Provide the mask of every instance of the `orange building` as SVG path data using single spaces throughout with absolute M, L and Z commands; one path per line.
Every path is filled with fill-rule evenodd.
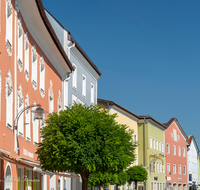
M 187 137 L 181 126 L 176 118 L 172 118 L 172 119 L 167 122 L 169 123 L 164 124 L 167 128 L 165 132 L 165 146 L 166 146 L 165 150 L 166 162 L 165 160 L 166 166 L 166 184 L 167 190 L 169 189 L 184 190 L 188 189 L 187 186 L 187 147 L 186 145 Z
M 45 123 L 41 120 L 36 120 L 35 115 L 32 111 L 36 109 L 35 106 L 23 112 L 19 118 L 17 127 L 14 127 L 14 122 L 16 117 L 25 107 L 40 104 L 44 110 L 51 112 L 53 111 L 58 112 L 63 106 L 62 97 L 63 87 L 63 83 L 67 76 L 67 74 L 72 72 L 73 68 L 60 43 L 53 29 L 46 16 L 41 0 L 0 0 L 0 92 L 0 189 L 13 190 L 35 190 L 58 189 L 66 183 L 65 178 L 68 174 L 62 174 L 56 175 L 52 173 L 41 170 L 37 161 L 37 157 L 35 153 L 37 148 L 36 143 L 41 141 L 39 130 Z

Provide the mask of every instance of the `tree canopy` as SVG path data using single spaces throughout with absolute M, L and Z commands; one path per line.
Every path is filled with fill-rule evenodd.
M 74 103 L 71 107 L 66 107 L 66 109 L 58 114 L 54 113 L 50 114 L 46 122 L 46 126 L 41 129 L 42 142 L 38 143 L 38 148 L 37 152 L 42 169 L 51 171 L 66 172 L 66 171 L 80 174 L 82 178 L 82 190 L 86 190 L 89 176 L 92 173 L 118 173 L 126 169 L 129 164 L 134 161 L 135 157 L 134 152 L 136 145 L 132 140 L 133 131 L 127 128 L 129 126 L 118 124 L 115 120 L 117 114 L 110 115 L 108 111 L 101 108 L 101 107 L 94 105 L 88 106 Z
M 147 180 L 147 175 L 148 175 L 146 170 L 141 166 L 137 165 L 139 166 L 135 166 L 128 168 L 126 172 L 128 176 L 128 182 L 135 182 L 135 189 L 137 189 L 137 182 Z

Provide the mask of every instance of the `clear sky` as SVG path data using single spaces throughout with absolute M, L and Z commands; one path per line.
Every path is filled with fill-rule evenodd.
M 54 15 L 71 33 L 76 40 L 98 68 L 102 74 L 101 78 L 98 82 L 98 98 L 112 100 L 136 114 L 141 115 L 150 115 L 161 123 L 165 123 L 173 117 L 176 117 L 187 135 L 193 134 L 200 148 L 200 107 L 200 4 L 200 0 L 111 0 L 72 0 L 74 1 L 62 0 L 57 1 L 51 0 L 43 0 L 44 7 Z

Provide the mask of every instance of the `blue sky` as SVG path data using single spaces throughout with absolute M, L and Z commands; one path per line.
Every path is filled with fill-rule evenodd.
M 71 1 L 61 0 L 56 2 L 52 0 L 43 0 L 44 7 L 54 15 L 72 34 L 77 41 L 102 73 L 102 77 L 98 82 L 98 97 L 103 99 L 112 100 L 136 114 L 141 115 L 149 115 L 162 123 L 168 122 L 172 117 L 176 117 L 187 135 L 193 134 L 200 148 L 200 123 L 198 120 L 200 117 L 200 25 L 200 1 L 198 0 L 129 0 L 122 1 L 116 0 L 86 0 L 88 1 L 76 0 Z

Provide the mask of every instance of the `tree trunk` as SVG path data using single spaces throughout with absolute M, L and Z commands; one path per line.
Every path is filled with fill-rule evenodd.
M 135 181 L 135 190 L 137 190 L 137 183 L 139 182 Z
M 89 172 L 87 171 L 83 171 L 82 173 L 81 171 L 82 185 L 82 190 L 87 190 L 88 181 L 89 177 Z

